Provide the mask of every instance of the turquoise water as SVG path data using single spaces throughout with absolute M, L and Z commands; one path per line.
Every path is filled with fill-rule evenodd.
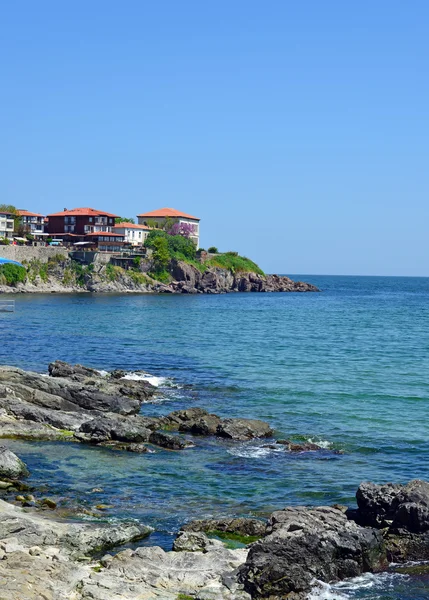
M 163 398 L 156 404 L 144 405 L 142 412 L 149 415 L 191 406 L 202 406 L 220 415 L 254 417 L 268 420 L 276 429 L 276 436 L 321 441 L 327 448 L 321 453 L 290 454 L 265 448 L 266 442 L 232 443 L 197 438 L 197 448 L 177 453 L 162 451 L 148 455 L 135 455 L 71 444 L 7 442 L 29 463 L 33 485 L 45 484 L 50 495 L 90 505 L 110 503 L 109 518 L 136 517 L 157 529 L 149 541 L 169 547 L 173 534 L 184 520 L 223 515 L 264 515 L 287 504 L 354 503 L 354 493 L 361 480 L 404 482 L 416 477 L 429 479 L 427 405 L 429 394 L 429 278 L 328 277 L 300 276 L 323 289 L 322 294 L 234 294 L 215 296 L 164 296 L 28 295 L 16 296 L 16 313 L 0 313 L 0 326 L 4 342 L 0 349 L 0 363 L 45 372 L 49 361 L 59 359 L 105 369 L 145 370 L 161 379 Z M 407 598 L 393 587 L 392 595 L 373 598 Z M 103 492 L 91 493 L 93 487 L 103 488 Z

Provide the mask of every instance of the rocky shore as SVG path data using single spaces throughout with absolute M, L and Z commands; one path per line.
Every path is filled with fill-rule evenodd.
M 28 468 L 8 447 L 6 440 L 0 448 L 0 492 L 6 501 L 0 499 L 0 564 L 1 598 L 5 600 L 39 599 L 48 600 L 190 600 L 226 600 L 277 599 L 304 600 L 318 582 L 332 582 L 366 573 L 386 570 L 390 562 L 401 563 L 429 560 L 429 483 L 417 479 L 405 485 L 362 483 L 356 493 L 357 509 L 340 506 L 282 506 L 265 521 L 253 518 L 223 518 L 193 521 L 182 526 L 170 552 L 155 546 L 138 547 L 138 540 L 151 535 L 151 528 L 137 521 L 104 523 L 91 514 L 93 522 L 80 522 L 60 510 L 53 499 L 43 497 L 27 484 Z M 269 446 L 280 446 L 286 452 L 323 452 L 320 447 L 312 443 L 297 444 L 285 439 L 276 440 L 274 430 L 264 421 L 245 418 L 223 418 L 196 406 L 155 417 L 144 416 L 144 406 L 157 399 L 157 388 L 140 378 L 122 371 L 101 372 L 88 367 L 56 361 L 50 364 L 46 376 L 6 366 L 0 368 L 0 437 L 73 442 L 142 453 L 163 452 L 198 452 L 199 436 L 212 436 L 232 444 L 256 438 L 267 438 Z M 132 542 L 134 546 L 115 553 L 114 549 Z
M 61 257 L 57 260 L 49 262 L 39 273 L 30 271 L 25 281 L 10 285 L 0 285 L 0 293 L 76 293 L 81 292 L 104 293 L 158 293 L 181 294 L 214 294 L 238 292 L 318 292 L 318 288 L 311 284 L 293 280 L 284 276 L 240 272 L 234 273 L 228 269 L 209 267 L 203 272 L 194 265 L 178 260 L 172 260 L 169 269 L 171 281 L 165 284 L 152 278 L 149 274 L 133 270 L 125 270 L 118 267 L 108 269 L 108 265 L 100 265 L 90 269 L 82 269 L 80 265 L 67 258 Z

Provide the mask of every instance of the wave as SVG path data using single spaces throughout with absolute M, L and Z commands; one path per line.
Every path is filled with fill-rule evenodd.
M 405 582 L 411 578 L 407 575 L 396 573 L 387 572 L 378 574 L 366 573 L 357 577 L 333 584 L 328 584 L 314 579 L 314 588 L 307 597 L 307 600 L 350 600 L 360 598 L 364 598 L 367 600 L 378 600 L 385 597 L 383 593 L 387 590 L 391 591 L 397 584 Z

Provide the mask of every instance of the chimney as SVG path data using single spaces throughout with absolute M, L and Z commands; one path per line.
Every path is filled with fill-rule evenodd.
M 64 211 L 65 211 L 69 210 L 65 207 L 63 210 Z

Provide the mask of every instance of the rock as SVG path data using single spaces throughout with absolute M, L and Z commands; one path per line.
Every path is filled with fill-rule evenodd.
M 314 578 L 326 582 L 330 582 L 357 576 L 364 572 L 378 570 L 386 566 L 386 556 L 382 534 L 374 529 L 360 527 L 356 523 L 349 521 L 343 511 L 330 507 L 319 507 L 315 508 L 293 507 L 272 513 L 267 528 L 267 536 L 251 545 L 246 563 L 240 568 L 239 579 L 244 585 L 245 590 L 254 598 L 291 597 L 297 600 L 306 598 Z
M 67 378 L 76 381 L 84 381 L 88 378 L 96 378 L 100 376 L 100 373 L 94 369 L 86 367 L 80 364 L 72 365 L 62 361 L 58 360 L 49 364 L 48 369 L 49 375 L 52 377 L 56 377 Z
M 222 548 L 224 544 L 219 540 L 211 540 L 203 532 L 194 532 L 180 531 L 173 544 L 173 551 L 182 551 L 195 552 L 197 551 L 206 552 L 211 549 Z
M 0 476 L 8 478 L 13 480 L 30 475 L 26 466 L 14 453 L 9 450 L 4 446 L 0 446 Z
M 302 452 L 322 450 L 322 447 L 316 444 L 308 442 L 300 443 L 302 444 L 295 443 L 289 440 L 279 439 L 276 443 L 287 447 L 288 451 L 297 453 Z
M 11 487 L 13 487 L 13 484 L 10 482 L 4 481 L 0 481 L 0 490 L 5 490 Z
M 150 433 L 149 442 L 167 449 L 174 450 L 180 450 L 190 448 L 195 446 L 192 442 L 180 437 L 171 435 L 167 433 L 159 431 Z
M 57 503 L 53 500 L 49 498 L 45 498 L 41 501 L 41 505 L 46 507 L 52 510 L 56 509 L 57 505 Z
M 244 440 L 262 437 L 269 437 L 272 435 L 273 431 L 269 425 L 263 421 L 254 419 L 243 419 L 237 418 L 235 419 L 226 419 L 221 422 L 217 429 L 217 435 L 234 440 Z
M 261 537 L 265 535 L 266 531 L 266 522 L 252 518 L 224 518 L 222 519 L 209 519 L 192 521 L 182 526 L 180 531 L 191 532 L 212 532 L 217 531 L 235 534 L 246 537 Z
M 222 419 L 216 415 L 208 413 L 206 410 L 196 407 L 190 409 L 175 411 L 160 419 L 160 425 L 167 427 L 176 428 L 180 431 L 187 432 L 198 435 L 216 435 L 227 438 L 237 440 L 245 440 L 260 437 L 266 437 L 271 436 L 273 432 L 269 425 L 262 421 L 258 420 L 234 418 L 230 419 Z
M 19 535 L 19 544 L 26 547 L 41 546 L 55 546 L 63 549 L 73 556 L 90 554 L 96 550 L 98 551 L 146 537 L 153 529 L 137 523 L 117 523 L 110 525 L 98 525 L 84 523 L 52 521 L 46 517 L 46 513 L 27 512 L 16 506 L 0 501 L 0 540 Z
M 178 600 L 179 594 L 203 599 L 234 600 L 250 600 L 249 595 L 245 593 L 235 581 L 235 571 L 244 561 L 248 550 L 230 550 L 220 548 L 205 552 L 164 552 L 160 547 L 140 547 L 136 551 L 128 550 L 119 553 L 111 559 L 102 562 L 106 565 L 102 572 L 93 573 L 81 582 L 81 597 L 96 600 L 118 599 L 127 600 L 139 598 L 150 600 Z M 229 587 L 223 582 L 228 581 Z
M 112 415 L 102 415 L 95 418 L 82 424 L 79 430 L 77 437 L 83 441 L 89 441 L 92 443 L 98 443 L 113 440 L 121 442 L 139 443 L 148 441 L 150 436 L 151 432 L 145 425 L 138 415 L 125 417 L 121 415 Z M 86 434 L 83 437 L 78 434 Z

